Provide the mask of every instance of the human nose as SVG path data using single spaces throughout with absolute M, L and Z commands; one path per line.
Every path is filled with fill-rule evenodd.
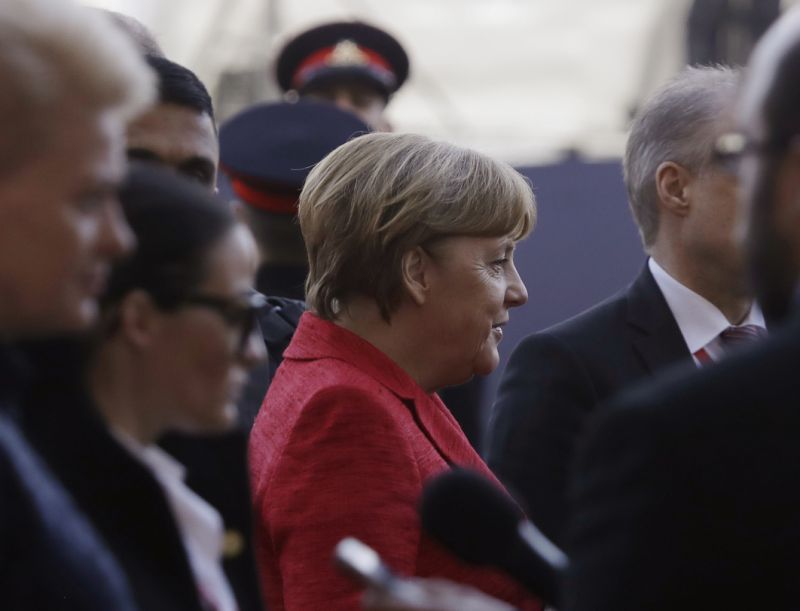
M 518 307 L 524 305 L 528 299 L 528 295 L 526 287 L 519 274 L 513 262 L 510 268 L 510 277 L 506 289 L 506 303 L 507 307 Z
M 116 259 L 133 250 L 136 244 L 136 239 L 123 214 L 119 202 L 115 199 L 110 199 L 103 208 L 100 223 L 97 249 L 100 254 L 111 259 Z
M 256 324 L 250 331 L 245 341 L 239 356 L 242 363 L 247 369 L 251 369 L 268 358 L 268 354 L 266 350 L 265 343 L 259 327 Z
M 350 112 L 357 113 L 359 109 L 358 105 L 357 105 L 349 94 L 345 92 L 340 92 L 334 96 L 334 104 L 341 109 Z

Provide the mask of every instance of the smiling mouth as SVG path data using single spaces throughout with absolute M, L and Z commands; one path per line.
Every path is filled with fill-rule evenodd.
M 492 331 L 497 334 L 499 338 L 502 338 L 504 333 L 503 327 L 505 326 L 506 322 L 500 322 L 502 323 L 497 323 L 492 325 Z

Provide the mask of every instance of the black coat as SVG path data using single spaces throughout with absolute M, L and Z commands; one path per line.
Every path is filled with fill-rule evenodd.
M 17 421 L 19 397 L 17 391 L 21 372 L 12 370 L 7 349 L 0 356 L 0 608 L 10 611 L 133 611 L 136 607 L 121 569 L 96 532 L 76 507 L 73 501 L 31 446 Z
M 267 351 L 267 359 L 253 369 L 250 373 L 241 398 L 237 405 L 241 424 L 244 430 L 249 431 L 261 406 L 270 383 L 283 359 L 283 353 L 290 343 L 302 315 L 306 308 L 304 302 L 282 297 L 267 297 L 267 303 L 258 311 L 258 323 Z
M 27 397 L 24 424 L 27 435 L 107 543 L 125 572 L 140 609 L 150 611 L 199 611 L 203 608 L 177 524 L 162 488 L 149 469 L 122 447 L 109 432 L 80 383 L 81 358 L 79 344 L 72 342 L 50 342 L 27 348 L 36 358 L 40 374 L 34 391 Z M 214 438 L 192 438 L 175 435 L 166 446 L 187 469 L 187 483 L 221 513 L 226 532 L 226 552 L 223 565 L 241 611 L 256 611 L 263 608 L 258 584 L 252 545 L 251 506 L 246 463 L 246 434 L 240 431 Z
M 568 547 L 573 564 L 566 589 L 568 611 L 738 610 L 768 609 L 772 611 L 800 608 L 800 371 L 800 324 L 796 324 L 749 351 L 698 371 L 676 372 L 622 395 L 591 424 L 579 450 L 574 479 L 574 514 Z
M 602 402 L 636 381 L 676 363 L 693 364 L 691 356 L 673 316 L 649 269 L 646 265 L 638 277 L 626 290 L 576 317 L 524 339 L 513 352 L 502 377 L 491 421 L 487 461 L 490 467 L 517 498 L 540 529 L 556 543 L 563 543 L 568 511 L 566 487 L 575 445 L 587 419 Z

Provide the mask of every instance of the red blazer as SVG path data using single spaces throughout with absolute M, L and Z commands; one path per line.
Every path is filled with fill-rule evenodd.
M 302 318 L 256 420 L 250 439 L 250 466 L 256 514 L 256 547 L 262 583 L 271 611 L 359 609 L 359 589 L 332 566 L 332 548 L 343 536 L 355 536 L 374 548 L 400 575 L 439 576 L 472 585 L 522 608 L 541 609 L 539 601 L 530 597 L 514 582 L 496 572 L 464 565 L 422 533 L 416 508 L 423 485 L 431 477 L 455 465 L 470 467 L 497 481 L 468 442 L 456 422 L 436 395 L 426 394 L 405 371 L 368 342 L 340 327 L 307 312 Z

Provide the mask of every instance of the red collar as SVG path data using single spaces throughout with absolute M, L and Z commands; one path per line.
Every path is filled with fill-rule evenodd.
M 427 394 L 408 373 L 384 353 L 364 339 L 336 324 L 323 319 L 307 311 L 302 316 L 291 343 L 285 353 L 285 358 L 296 360 L 312 360 L 324 358 L 336 359 L 355 367 L 387 388 L 415 412 L 419 425 L 437 448 L 445 461 L 478 469 L 484 472 L 488 471 L 465 437 L 459 425 L 436 394 Z
M 310 312 L 305 312 L 302 316 L 292 341 L 284 356 L 291 359 L 306 360 L 325 358 L 333 358 L 346 362 L 362 371 L 382 384 L 404 399 L 431 398 L 408 373 L 383 352 L 363 338 L 332 322 L 325 320 Z

